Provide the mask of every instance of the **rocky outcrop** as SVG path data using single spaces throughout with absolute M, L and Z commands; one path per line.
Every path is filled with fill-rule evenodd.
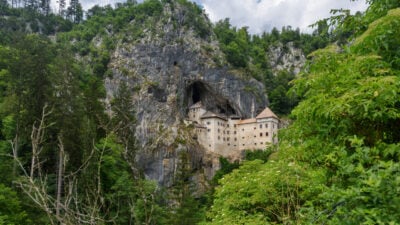
M 193 179 L 198 181 L 211 178 L 218 167 L 218 155 L 208 152 L 201 148 L 192 134 L 192 128 L 182 123 L 187 115 L 189 106 L 198 101 L 202 101 L 208 110 L 229 114 L 236 114 L 243 117 L 252 117 L 262 110 L 268 103 L 264 87 L 260 82 L 246 76 L 239 71 L 230 70 L 212 34 L 200 38 L 194 27 L 184 25 L 186 20 L 190 20 L 185 13 L 185 6 L 170 3 L 166 3 L 161 18 L 147 18 L 152 25 L 152 29 L 144 28 L 139 38 L 124 37 L 120 39 L 116 49 L 111 58 L 109 66 L 112 70 L 112 76 L 105 80 L 107 95 L 106 103 L 112 99 L 121 82 L 127 82 L 131 89 L 137 115 L 137 122 L 136 135 L 141 148 L 135 159 L 148 178 L 156 180 L 163 186 L 171 186 L 179 162 L 179 154 L 183 152 L 189 155 L 192 170 L 195 175 Z M 200 15 L 205 23 L 211 26 L 205 15 Z M 132 26 L 137 26 L 136 21 L 131 21 Z
M 286 44 L 279 43 L 269 48 L 268 54 L 271 68 L 273 68 L 274 75 L 277 75 L 278 72 L 284 70 L 294 73 L 296 76 L 300 72 L 306 61 L 306 57 L 301 49 L 294 46 L 293 42 L 290 42 Z

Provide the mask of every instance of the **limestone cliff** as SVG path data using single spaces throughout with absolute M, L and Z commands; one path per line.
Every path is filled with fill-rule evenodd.
M 300 71 L 304 65 L 306 61 L 306 57 L 301 49 L 294 46 L 293 41 L 285 44 L 280 43 L 276 45 L 270 47 L 268 53 L 270 65 L 275 76 L 279 71 L 284 70 L 291 72 L 297 75 Z
M 180 152 L 188 152 L 192 169 L 195 175 L 193 179 L 200 183 L 206 179 L 210 179 L 218 166 L 218 156 L 204 151 L 193 137 L 191 127 L 186 126 L 183 122 L 187 115 L 188 107 L 194 103 L 201 100 L 208 110 L 229 114 L 235 114 L 245 117 L 250 117 L 261 111 L 268 103 L 264 87 L 260 82 L 246 76 L 239 71 L 230 70 L 212 32 L 211 24 L 203 12 L 195 18 L 188 12 L 187 5 L 172 3 L 165 3 L 161 16 L 147 18 L 143 21 L 131 21 L 124 34 L 120 35 L 117 46 L 111 57 L 109 66 L 112 70 L 112 75 L 105 80 L 107 95 L 106 102 L 110 102 L 122 81 L 128 83 L 132 92 L 132 100 L 136 106 L 137 118 L 136 134 L 140 145 L 136 160 L 148 178 L 156 180 L 162 185 L 171 186 L 179 161 L 178 156 Z M 193 26 L 190 21 L 194 19 L 208 30 L 208 33 L 200 32 L 198 26 Z

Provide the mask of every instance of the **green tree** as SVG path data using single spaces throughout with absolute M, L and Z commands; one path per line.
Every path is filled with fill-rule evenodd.
M 0 224 L 33 224 L 31 220 L 28 219 L 28 214 L 23 210 L 22 205 L 22 204 L 19 199 L 16 192 L 11 189 L 0 183 Z
M 277 161 L 271 160 L 264 164 L 259 161 L 246 162 L 243 166 L 221 179 L 221 186 L 216 189 L 214 204 L 209 215 L 212 224 L 263 224 L 267 223 L 302 224 L 396 224 L 400 214 L 398 207 L 400 201 L 398 172 L 399 164 L 400 135 L 397 127 L 400 123 L 400 79 L 395 50 L 399 44 L 399 27 L 400 9 L 395 9 L 374 20 L 363 34 L 354 40 L 354 44 L 343 49 L 335 44 L 312 53 L 306 71 L 295 80 L 292 90 L 304 99 L 292 112 L 293 124 L 287 129 L 280 132 L 280 139 Z
M 173 200 L 175 205 L 172 208 L 173 211 L 170 215 L 169 224 L 182 224 L 180 225 L 189 224 L 195 224 L 202 220 L 202 212 L 200 209 L 199 204 L 192 194 L 193 187 L 190 178 L 192 175 L 188 152 L 179 152 L 179 161 L 177 171 L 175 175 L 174 183 L 172 189 L 172 195 L 171 200 Z
M 78 1 L 80 0 L 71 0 L 69 6 L 66 11 L 66 17 L 70 20 L 75 23 L 79 23 L 82 22 L 83 18 L 83 10 L 80 2 Z

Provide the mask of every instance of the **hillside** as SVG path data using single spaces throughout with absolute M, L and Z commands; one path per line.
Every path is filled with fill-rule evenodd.
M 102 7 L 96 6 L 87 11 L 84 21 L 79 7 L 67 9 L 56 15 L 38 7 L 13 8 L 4 2 L 0 2 L 0 161 L 0 224 L 267 224 L 312 224 L 318 222 L 330 224 L 357 224 L 360 220 L 367 224 L 396 223 L 398 196 L 397 186 L 399 105 L 398 86 L 398 3 L 373 1 L 366 13 L 354 15 L 339 10 L 339 15 L 316 23 L 316 30 L 311 34 L 303 34 L 289 26 L 259 35 L 250 35 L 246 28 L 233 28 L 228 19 L 212 24 L 199 6 L 186 0 L 147 0 L 139 4 L 135 1 Z M 243 119 L 254 117 L 268 106 L 276 113 L 293 123 L 279 133 L 279 145 L 261 146 L 260 151 L 240 152 L 226 158 L 201 146 L 196 133 L 196 124 L 188 122 L 189 107 L 198 102 L 215 115 Z

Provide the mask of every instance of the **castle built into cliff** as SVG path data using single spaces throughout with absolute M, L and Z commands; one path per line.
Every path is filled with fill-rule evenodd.
M 217 153 L 223 156 L 229 156 L 233 153 L 237 153 L 246 150 L 264 149 L 268 145 L 277 143 L 277 133 L 279 126 L 279 118 L 267 107 L 259 114 L 255 118 L 243 119 L 237 116 L 228 116 L 207 111 L 200 101 L 189 107 L 188 119 L 194 124 L 196 134 L 198 141 L 203 147 L 209 151 Z

